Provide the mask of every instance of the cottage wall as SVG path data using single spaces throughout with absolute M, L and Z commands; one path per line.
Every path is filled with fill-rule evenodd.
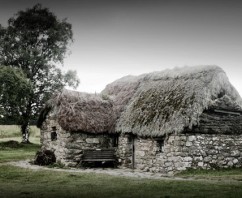
M 119 159 L 120 165 L 121 167 L 125 167 L 132 168 L 132 152 L 133 154 L 132 145 L 133 137 L 127 134 L 122 134 L 118 139 L 118 146 L 117 155 Z
M 135 148 L 135 168 L 145 171 L 167 173 L 171 174 L 190 168 L 199 169 L 197 168 L 208 169 L 221 167 L 225 168 L 232 167 L 242 167 L 242 135 L 225 135 L 197 134 L 182 134 L 180 135 L 171 135 L 168 139 L 164 140 L 164 146 L 156 140 L 148 138 L 136 138 L 134 142 Z M 125 161 L 125 155 L 122 156 L 122 161 Z M 130 159 L 130 153 L 129 153 L 126 160 Z M 122 144 L 122 149 L 124 146 Z
M 108 134 L 95 134 L 76 132 L 70 132 L 63 130 L 60 126 L 55 120 L 48 119 L 42 124 L 41 131 L 41 138 L 42 150 L 52 150 L 55 155 L 57 160 L 66 165 L 71 166 L 76 166 L 80 162 L 84 149 L 90 149 L 103 148 L 112 147 L 114 143 L 114 138 L 109 136 Z M 53 132 L 53 127 L 57 128 L 56 129 L 57 135 L 57 139 L 53 141 L 51 139 L 51 132 Z

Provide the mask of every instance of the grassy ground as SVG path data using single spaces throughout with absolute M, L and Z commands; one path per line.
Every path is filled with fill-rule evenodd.
M 14 142 L 10 140 L 11 141 L 8 141 L 0 142 L 0 163 L 5 162 L 22 160 L 27 159 L 33 159 L 37 150 L 41 147 L 40 146 L 39 144 L 21 144 L 15 141 Z
M 22 138 L 20 130 L 20 127 L 16 125 L 0 125 L 0 142 L 6 141 L 13 140 L 20 142 L 21 142 Z M 39 142 L 40 134 L 40 130 L 35 126 L 30 126 L 30 132 L 29 130 L 30 139 L 29 137 L 30 142 L 37 144 L 41 143 Z
M 219 182 L 215 181 L 185 181 L 138 179 L 118 177 L 96 174 L 71 173 L 50 171 L 36 171 L 8 166 L 0 166 L 0 197 L 158 197 L 156 198 L 165 197 L 213 197 L 217 198 L 232 197 L 236 197 L 240 198 L 242 195 L 242 185 L 240 182 L 234 183 L 223 181 Z
M 230 168 L 228 169 L 207 170 L 188 170 L 178 174 L 176 176 L 184 178 L 202 179 L 207 180 L 225 181 L 229 182 L 236 181 L 241 182 L 241 188 L 242 186 L 242 168 Z
M 20 129 L 18 126 L 14 125 L 0 125 L 0 163 L 2 162 L 15 161 L 24 159 L 33 158 L 34 157 L 36 152 L 40 147 L 40 143 L 39 139 L 40 135 L 39 129 L 34 126 L 30 126 L 30 142 L 32 142 L 32 144 L 20 144 L 21 140 L 21 136 Z
M 40 146 L 39 144 L 22 144 L 9 140 L 15 140 L 16 137 L 9 135 L 10 134 L 15 134 L 14 132 L 8 131 L 8 138 L 3 132 L 4 138 L 0 139 L 0 198 L 9 197 L 55 197 L 59 198 L 64 197 L 115 197 L 119 198 L 128 197 L 155 197 L 159 198 L 186 197 L 209 197 L 222 198 L 229 197 L 242 198 L 242 169 L 234 169 L 210 171 L 202 170 L 189 170 L 177 175 L 186 179 L 182 181 L 172 180 L 158 180 L 146 179 L 128 178 L 88 173 L 74 173 L 50 171 L 36 170 L 25 169 L 4 164 L 3 162 L 15 161 L 29 158 L 32 159 Z M 38 131 L 34 137 L 38 138 Z M 193 181 L 187 179 L 185 178 L 193 179 Z

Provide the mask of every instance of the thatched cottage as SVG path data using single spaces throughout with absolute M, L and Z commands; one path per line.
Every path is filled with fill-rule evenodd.
M 116 152 L 121 167 L 131 167 L 146 171 L 172 173 L 190 168 L 203 168 L 207 169 L 217 167 L 242 167 L 242 100 L 238 93 L 230 83 L 224 71 L 216 66 L 200 66 L 198 67 L 186 67 L 135 76 L 128 76 L 120 79 L 110 84 L 99 94 L 88 94 L 64 90 L 53 97 L 48 103 L 40 116 L 41 137 L 42 149 L 50 149 L 54 151 L 57 159 L 66 164 L 77 165 L 82 161 L 83 150 L 90 148 L 116 148 Z

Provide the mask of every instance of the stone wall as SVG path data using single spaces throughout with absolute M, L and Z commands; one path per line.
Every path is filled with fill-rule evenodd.
M 157 155 L 159 152 L 159 147 L 158 142 L 152 139 L 150 139 L 136 138 L 134 142 L 135 150 L 135 168 L 140 169 L 146 171 L 150 171 L 159 172 L 159 169 L 158 164 L 156 164 L 157 159 Z
M 135 137 L 128 134 L 120 136 L 118 140 L 118 147 L 117 154 L 121 167 L 127 167 L 131 168 L 133 163 L 132 158 L 134 144 L 134 164 L 135 168 L 145 171 L 157 172 L 173 174 L 173 173 L 190 168 L 197 168 L 208 169 L 222 167 L 242 167 L 242 135 L 231 135 L 209 134 L 190 134 L 170 135 L 168 138 L 164 139 L 164 145 L 162 145 L 162 141 L 154 139 L 148 138 Z M 54 120 L 48 119 L 42 124 L 41 135 L 42 150 L 43 149 L 53 150 L 58 161 L 70 166 L 76 166 L 81 160 L 83 149 L 90 149 L 110 147 L 114 145 L 115 138 L 107 134 L 92 134 L 88 133 L 68 132 L 63 130 Z M 55 127 L 57 132 L 57 140 L 51 141 L 51 132 L 53 131 L 53 127 Z
M 95 134 L 75 132 L 70 132 L 63 130 L 55 120 L 48 119 L 42 124 L 41 131 L 41 142 L 42 146 L 41 149 L 50 150 L 54 151 L 57 160 L 64 164 L 68 166 L 74 166 L 78 165 L 81 159 L 83 153 L 83 149 L 109 148 L 113 146 L 115 139 L 107 134 Z M 55 126 L 57 134 L 57 140 L 52 141 L 51 138 L 51 131 L 52 133 Z
M 225 135 L 197 134 L 182 134 L 180 135 L 172 135 L 168 138 L 164 140 L 164 145 L 161 149 L 158 141 L 153 139 L 147 138 L 136 138 L 134 142 L 135 148 L 135 168 L 145 171 L 158 172 L 172 174 L 184 170 L 188 168 L 192 168 L 197 169 L 197 168 L 208 169 L 221 167 L 225 168 L 232 167 L 242 167 L 242 135 Z M 126 160 L 131 159 L 130 154 L 131 153 L 127 153 Z M 123 151 L 122 161 L 125 161 L 125 155 Z M 122 149 L 126 146 L 122 145 Z
M 118 146 L 117 155 L 119 159 L 120 168 L 121 167 L 126 167 L 131 168 L 132 166 L 132 152 L 133 154 L 132 146 L 132 142 L 134 137 L 128 134 L 124 134 L 124 135 L 119 136 L 118 141 Z

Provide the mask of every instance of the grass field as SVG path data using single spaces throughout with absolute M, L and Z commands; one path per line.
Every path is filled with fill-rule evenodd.
M 0 162 L 16 161 L 19 160 L 32 158 L 34 157 L 36 152 L 40 147 L 40 132 L 38 128 L 34 126 L 30 126 L 30 142 L 33 144 L 20 144 L 20 143 L 22 139 L 20 129 L 20 127 L 16 125 L 0 125 Z M 14 142 L 11 145 L 11 141 L 17 141 L 19 144 L 17 144 Z
M 0 163 L 5 162 L 22 160 L 29 159 L 33 159 L 36 153 L 36 152 L 40 147 L 40 145 L 38 144 L 16 144 L 15 142 L 11 143 L 13 141 L 5 141 L 5 140 L 2 142 L 0 142 Z
M 72 173 L 49 171 L 36 171 L 8 166 L 0 166 L 0 197 L 158 197 L 156 198 L 165 197 L 213 197 L 217 198 L 234 197 L 242 198 L 242 184 L 239 182 L 213 181 L 214 180 L 206 181 L 186 181 L 164 180 L 138 179 L 112 176 L 88 173 L 89 174 L 79 173 Z
M 90 173 L 79 173 L 57 172 L 52 169 L 48 170 L 33 170 L 16 167 L 5 164 L 5 162 L 27 159 L 33 159 L 36 152 L 40 146 L 39 144 L 22 144 L 9 141 L 9 140 L 17 138 L 13 135 L 9 135 L 15 133 L 10 131 L 8 136 L 0 139 L 0 198 L 9 197 L 55 197 L 59 198 L 64 197 L 114 197 L 118 198 L 129 197 L 153 197 L 157 198 L 188 197 L 206 197 L 225 198 L 229 197 L 234 198 L 242 198 L 242 169 L 232 169 L 211 171 L 199 170 L 189 170 L 178 175 L 180 177 L 184 178 L 184 180 L 164 180 L 129 178 Z M 35 138 L 38 139 L 38 132 L 36 132 Z
M 20 127 L 16 125 L 0 125 L 0 141 L 7 141 L 12 140 L 19 141 L 19 143 L 22 139 L 22 136 L 20 131 Z M 40 130 L 35 126 L 30 126 L 29 137 L 30 142 L 37 144 L 39 144 L 40 132 Z

